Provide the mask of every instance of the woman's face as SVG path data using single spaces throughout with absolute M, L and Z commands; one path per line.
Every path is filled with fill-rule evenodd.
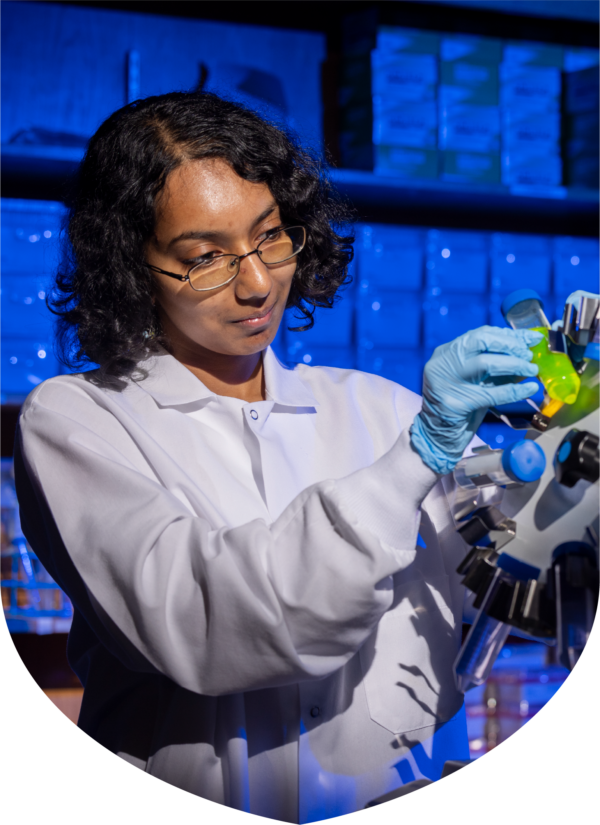
M 171 173 L 157 203 L 157 218 L 154 236 L 148 243 L 146 257 L 148 263 L 170 272 L 186 274 L 200 256 L 230 253 L 242 255 L 255 249 L 266 234 L 281 225 L 280 211 L 267 185 L 249 182 L 241 178 L 221 159 L 189 161 Z M 255 253 L 241 261 L 239 275 L 230 283 L 207 292 L 196 292 L 186 283 L 156 272 L 155 296 L 164 332 L 169 339 L 176 357 L 197 358 L 209 353 L 236 356 L 252 355 L 261 351 L 273 341 L 282 318 L 296 266 L 296 259 L 267 267 Z

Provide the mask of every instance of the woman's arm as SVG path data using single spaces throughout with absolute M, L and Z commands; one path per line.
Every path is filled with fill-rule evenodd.
M 187 689 L 212 696 L 322 677 L 338 669 L 355 653 L 392 602 L 391 576 L 414 560 L 419 505 L 438 479 L 412 448 L 406 430 L 390 451 L 372 465 L 341 480 L 320 482 L 301 493 L 271 526 L 259 519 L 234 528 L 211 529 L 208 519 L 195 515 L 145 467 L 144 457 L 115 416 L 79 390 L 59 409 L 43 404 L 44 389 L 30 401 L 21 418 L 15 466 L 24 533 L 100 638 L 109 637 L 113 652 L 132 669 L 156 669 Z

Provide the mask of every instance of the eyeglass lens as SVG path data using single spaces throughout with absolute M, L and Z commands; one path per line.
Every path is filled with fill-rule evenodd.
M 281 230 L 275 234 L 270 235 L 257 246 L 258 254 L 265 264 L 274 264 L 283 262 L 292 258 L 303 248 L 305 241 L 305 231 L 303 227 L 292 227 Z M 189 277 L 191 286 L 196 289 L 209 289 L 225 283 L 232 279 L 238 272 L 240 263 L 238 257 L 233 255 L 225 255 L 203 261 L 190 270 Z

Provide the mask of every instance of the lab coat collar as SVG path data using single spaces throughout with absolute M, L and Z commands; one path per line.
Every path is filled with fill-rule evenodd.
M 196 377 L 163 348 L 157 353 L 138 365 L 145 375 L 134 382 L 151 396 L 161 406 L 179 406 L 210 398 L 217 396 Z M 295 371 L 284 366 L 277 358 L 270 346 L 263 353 L 263 360 L 267 398 L 282 406 L 293 407 L 309 407 L 313 408 L 317 406 L 313 393 Z
M 270 346 L 263 353 L 263 364 L 265 375 L 266 396 L 280 406 L 299 408 L 316 408 L 318 405 L 311 389 L 301 378 L 297 370 L 287 367 L 280 362 Z

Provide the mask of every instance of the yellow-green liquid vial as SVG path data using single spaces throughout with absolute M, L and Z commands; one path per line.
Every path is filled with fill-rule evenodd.
M 543 334 L 545 338 L 538 344 L 530 348 L 533 354 L 532 362 L 538 365 L 539 371 L 537 376 L 544 386 L 549 397 L 567 404 L 572 404 L 576 401 L 581 383 L 579 375 L 574 369 L 571 361 L 567 354 L 548 351 L 548 329 L 544 327 L 531 328 Z
M 507 323 L 514 329 L 530 329 L 541 333 L 544 337 L 540 343 L 530 348 L 533 354 L 532 362 L 538 365 L 538 379 L 542 382 L 549 397 L 554 400 L 568 404 L 572 404 L 576 401 L 581 382 L 579 376 L 575 370 L 569 357 L 566 353 L 553 352 L 549 350 L 549 337 L 550 325 L 545 315 L 541 298 L 534 290 L 523 289 L 511 293 L 504 301 L 501 309 Z

